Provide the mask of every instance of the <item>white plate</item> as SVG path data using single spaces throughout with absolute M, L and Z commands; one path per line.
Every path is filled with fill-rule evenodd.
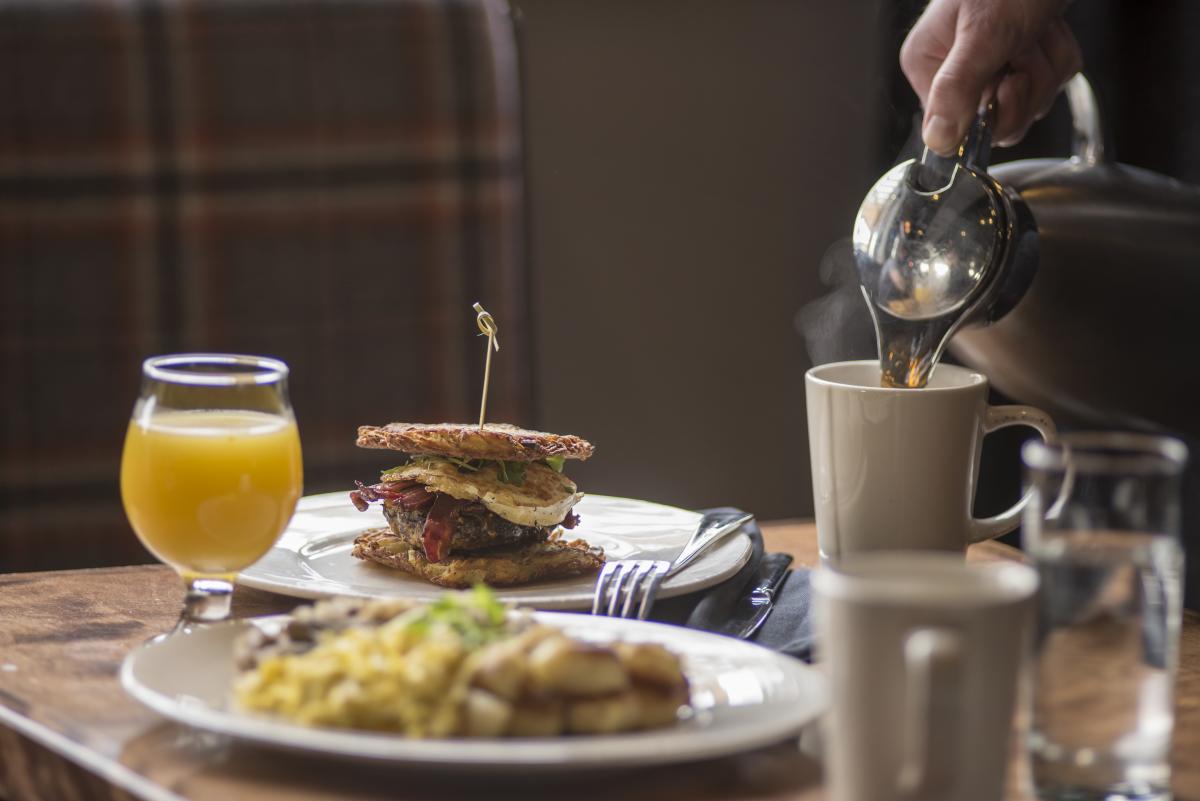
M 343 492 L 301 498 L 293 519 L 273 550 L 239 576 L 242 585 L 295 597 L 316 598 L 340 595 L 371 597 L 405 597 L 424 601 L 436 598 L 444 589 L 401 571 L 356 559 L 351 554 L 353 539 L 365 529 L 388 526 L 378 507 L 359 513 Z M 575 508 L 582 522 L 567 534 L 604 548 L 608 560 L 635 558 L 672 560 L 677 556 L 702 519 L 699 513 L 639 500 L 588 495 Z M 658 597 L 664 598 L 708 588 L 733 575 L 751 557 L 752 545 L 748 536 L 739 531 L 706 553 L 687 568 L 663 583 Z M 580 576 L 497 590 L 500 599 L 540 609 L 590 609 L 594 574 Z
M 793 735 L 822 712 L 826 696 L 822 675 L 799 661 L 740 640 L 663 624 L 573 614 L 537 612 L 537 620 L 563 629 L 575 637 L 603 643 L 615 639 L 659 642 L 681 655 L 691 687 L 693 715 L 672 728 L 638 733 L 550 738 L 415 740 L 393 735 L 346 730 L 310 728 L 242 713 L 230 708 L 230 689 L 234 676 L 233 647 L 236 636 L 249 625 L 278 626 L 282 617 L 213 625 L 151 641 L 128 655 L 121 669 L 121 683 L 129 694 L 161 715 L 186 725 L 270 746 L 359 759 L 384 760 L 436 767 L 472 766 L 492 770 L 550 770 L 591 766 L 630 766 L 701 760 L 772 744 Z

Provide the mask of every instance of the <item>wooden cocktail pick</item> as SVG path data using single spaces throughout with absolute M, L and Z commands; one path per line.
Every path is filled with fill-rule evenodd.
M 497 336 L 498 327 L 492 315 L 485 310 L 480 303 L 476 302 L 472 306 L 476 313 L 476 322 L 480 332 L 488 337 L 488 342 L 486 348 L 486 359 L 479 419 L 479 429 L 483 428 L 485 420 L 490 378 L 490 370 L 493 351 L 498 352 L 500 348 Z

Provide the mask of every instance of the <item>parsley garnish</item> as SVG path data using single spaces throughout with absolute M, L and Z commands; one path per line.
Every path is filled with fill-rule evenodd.
M 478 584 L 469 592 L 446 593 L 429 605 L 407 623 L 410 630 L 421 636 L 428 636 L 434 633 L 435 627 L 445 627 L 455 632 L 468 647 L 474 647 L 503 638 L 508 632 L 506 624 L 506 609 L 486 585 Z
M 527 466 L 525 462 L 505 461 L 498 461 L 497 466 L 498 476 L 501 482 L 514 485 L 520 485 L 524 483 Z

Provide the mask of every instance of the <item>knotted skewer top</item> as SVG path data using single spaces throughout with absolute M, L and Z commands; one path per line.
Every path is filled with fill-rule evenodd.
M 486 409 L 489 388 L 492 353 L 499 351 L 498 332 L 498 326 L 491 314 L 486 311 L 479 302 L 474 302 L 473 307 L 476 313 L 476 323 L 481 335 L 488 336 L 488 343 L 486 349 L 485 371 L 483 385 L 479 421 L 479 428 L 482 429 L 485 421 Z

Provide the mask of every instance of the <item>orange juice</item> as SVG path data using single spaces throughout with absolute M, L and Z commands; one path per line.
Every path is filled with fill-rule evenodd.
M 121 467 L 121 490 L 125 509 L 138 538 L 160 559 L 185 574 L 224 576 L 251 565 L 270 549 L 290 519 L 302 490 L 301 450 L 295 420 L 253 411 L 211 411 L 161 412 L 130 422 Z

